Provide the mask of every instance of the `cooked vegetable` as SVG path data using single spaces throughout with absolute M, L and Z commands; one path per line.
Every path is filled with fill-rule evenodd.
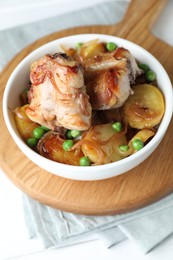
M 143 129 L 141 130 L 130 140 L 129 145 L 130 146 L 133 148 L 133 153 L 139 150 L 135 148 L 139 147 L 137 148 L 142 148 L 143 145 L 144 147 L 144 143 L 146 143 L 149 139 L 155 135 L 155 132 L 153 130 L 147 129 Z M 136 140 L 140 140 L 141 141 L 136 141 Z
M 63 148 L 65 151 L 69 151 L 73 145 L 73 141 L 71 140 L 66 140 L 65 142 L 64 140 L 63 147 Z
M 72 135 L 71 134 L 71 130 L 67 130 L 66 135 L 67 139 L 73 139 Z
M 29 147 L 35 147 L 37 145 L 38 139 L 34 138 L 29 138 L 26 140 L 26 144 L 27 143 Z
M 144 146 L 144 144 L 141 139 L 134 139 L 132 143 L 132 145 L 133 149 L 138 151 L 142 149 Z
M 33 137 L 37 139 L 43 138 L 42 137 L 45 133 L 44 129 L 42 127 L 38 127 L 34 129 L 33 132 Z
M 41 128 L 46 132 L 50 131 L 50 129 L 45 126 L 42 125 Z
M 118 133 L 113 130 L 112 128 L 112 124 L 104 124 L 102 125 L 97 125 L 91 128 L 84 137 L 81 142 L 81 148 L 85 156 L 87 156 L 91 161 L 92 162 L 96 164 L 103 164 L 112 162 L 117 161 L 123 158 L 123 156 L 119 155 L 117 152 L 117 147 L 120 145 L 127 144 L 126 138 L 125 135 L 125 131 L 122 131 Z
M 107 50 L 112 52 L 113 51 L 117 48 L 117 45 L 116 44 L 112 42 L 108 42 L 106 45 L 106 48 Z
M 134 135 L 130 142 L 131 144 L 135 139 L 139 139 L 143 141 L 141 142 L 145 143 L 147 140 L 155 135 L 155 131 L 148 129 L 143 129 L 141 130 Z
M 129 147 L 128 145 L 121 145 L 120 144 L 119 149 L 124 152 L 127 151 L 128 151 Z
M 145 73 L 149 70 L 149 66 L 146 64 L 140 63 L 142 64 L 138 64 L 138 67 L 144 71 Z
M 39 153 L 43 156 L 51 160 L 62 163 L 72 165 L 80 165 L 80 158 L 84 156 L 84 155 L 80 149 L 73 150 L 69 151 L 65 151 L 63 148 L 63 144 L 64 140 L 60 138 L 60 136 L 56 134 L 55 134 L 51 131 L 47 133 L 39 140 L 37 147 Z
M 112 128 L 117 132 L 120 132 L 122 130 L 122 126 L 121 122 L 115 122 L 112 124 Z
M 78 130 L 71 130 L 71 135 L 74 139 L 75 138 L 79 136 L 81 132 Z
M 126 157 L 127 156 L 131 155 L 141 149 L 136 149 L 136 147 L 140 148 L 143 145 L 151 138 L 155 135 L 155 132 L 153 130 L 147 129 L 142 129 L 135 135 L 133 137 L 129 142 L 128 145 L 123 145 L 119 146 L 117 151 L 119 155 Z M 136 140 L 140 140 L 141 141 L 136 141 Z
M 26 114 L 26 113 L 25 109 L 29 106 L 27 105 L 25 105 L 21 107 L 17 107 L 14 112 L 14 115 L 17 128 L 23 139 L 26 141 L 28 138 L 33 137 L 33 133 L 32 135 L 34 129 L 39 126 L 38 124 L 30 120 Z
M 147 80 L 151 82 L 155 80 L 156 80 L 156 75 L 154 71 L 150 70 L 149 69 L 146 73 Z
M 75 47 L 78 48 L 80 48 L 82 45 L 83 44 L 79 42 L 77 43 L 76 43 Z
M 87 156 L 83 156 L 85 157 L 80 158 L 80 166 L 90 166 L 91 163 L 90 160 Z
M 98 41 L 100 40 L 96 39 L 94 40 L 92 40 L 87 42 L 83 44 L 82 45 L 79 50 L 79 57 L 80 55 L 83 60 L 85 60 L 91 58 L 99 54 L 100 53 L 104 53 L 105 51 L 105 45 L 102 43 Z
M 165 107 L 164 106 L 164 100 L 163 96 L 161 92 L 157 87 L 147 84 L 143 84 L 141 85 L 137 85 L 133 87 L 134 94 L 130 96 L 124 105 L 124 110 L 125 120 L 129 123 L 130 127 L 136 128 L 139 129 L 147 128 L 151 128 L 159 124 L 163 116 Z

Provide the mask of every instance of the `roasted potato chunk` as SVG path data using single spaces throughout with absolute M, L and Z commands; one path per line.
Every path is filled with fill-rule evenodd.
M 128 148 L 127 150 L 123 150 L 119 149 L 117 151 L 119 155 L 124 156 L 129 156 L 137 152 L 138 151 L 133 148 L 133 144 L 132 144 L 134 140 L 138 139 L 142 141 L 144 144 L 151 138 L 155 135 L 155 132 L 153 130 L 147 129 L 143 129 L 141 130 L 135 134 L 132 138 L 128 143 Z
M 129 141 L 131 142 L 136 139 L 141 139 L 144 144 L 149 138 L 154 136 L 155 134 L 155 132 L 149 129 L 143 129 L 141 130 L 137 133 L 136 133 L 132 139 Z
M 113 130 L 112 125 L 113 124 L 103 124 L 101 125 L 97 125 L 91 128 L 84 138 L 83 141 L 81 148 L 85 156 L 88 156 L 91 161 L 96 164 L 104 164 L 114 162 L 119 160 L 123 158 L 123 156 L 119 155 L 117 152 L 117 146 L 127 144 L 127 142 L 124 131 L 117 133 Z
M 27 105 L 25 105 L 21 107 L 17 107 L 14 112 L 14 116 L 17 128 L 22 137 L 25 141 L 29 138 L 33 136 L 32 135 L 33 130 L 39 126 L 38 124 L 30 120 L 26 114 L 26 113 L 25 109 L 29 106 Z
M 79 165 L 80 158 L 83 156 L 84 156 L 81 150 L 79 149 L 80 150 L 65 151 L 63 148 L 62 143 L 63 145 L 63 140 L 58 136 L 60 135 L 55 134 L 51 131 L 50 131 L 42 137 L 38 143 L 37 147 L 40 154 L 45 157 L 51 160 L 62 163 L 72 165 Z
M 149 129 L 143 129 L 141 130 L 135 135 L 134 136 L 130 141 L 129 144 L 130 147 L 132 147 L 132 143 L 135 139 L 139 139 L 144 143 L 149 140 L 149 139 L 155 135 L 155 132 Z M 134 153 L 137 151 L 133 149 L 132 153 Z
M 165 109 L 164 99 L 162 94 L 160 90 L 156 87 L 152 85 L 146 84 L 140 84 L 142 85 L 137 85 L 133 87 L 134 94 L 130 96 L 124 105 L 124 111 L 125 119 L 129 124 L 132 128 L 140 129 L 147 128 L 152 128 L 161 122 Z
M 124 105 L 124 111 L 125 119 L 129 124 L 131 127 L 139 129 L 147 128 L 151 128 L 155 126 L 160 123 L 164 113 L 165 109 L 164 99 L 162 94 L 160 90 L 156 87 L 148 84 L 144 84 L 140 85 L 137 85 L 133 87 L 134 94 L 130 96 Z
M 79 50 L 79 54 L 82 58 L 84 60 L 91 58 L 99 54 L 100 53 L 104 53 L 106 51 L 105 46 L 104 44 L 99 42 L 98 39 L 94 39 L 96 40 L 89 41 L 83 44 Z

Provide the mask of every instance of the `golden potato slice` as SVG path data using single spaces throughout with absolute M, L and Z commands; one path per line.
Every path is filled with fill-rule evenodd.
M 155 134 L 155 132 L 149 129 L 143 129 L 141 130 L 130 140 L 129 145 L 130 146 L 132 147 L 132 143 L 135 139 L 139 139 L 144 143 L 150 138 L 154 136 Z M 133 149 L 133 152 L 131 153 L 135 153 L 137 151 Z
M 57 135 L 50 131 L 41 138 L 39 142 L 37 147 L 40 154 L 45 157 L 51 160 L 62 163 L 72 165 L 79 165 L 80 158 L 84 156 L 81 150 L 77 150 L 67 151 L 64 150 L 62 144 L 63 144 L 63 140 Z
M 26 114 L 26 112 L 25 110 L 28 106 L 28 104 L 21 107 L 17 107 L 14 112 L 14 115 L 17 128 L 19 132 L 25 141 L 29 138 L 32 137 L 32 133 L 35 128 L 39 126 L 38 124 L 30 120 Z
M 133 137 L 129 142 L 128 145 L 129 149 L 124 151 L 119 149 L 117 150 L 118 154 L 120 154 L 122 156 L 128 156 L 132 155 L 132 154 L 137 152 L 138 151 L 134 149 L 132 145 L 132 142 L 136 139 L 140 139 L 145 145 L 145 142 L 149 140 L 149 139 L 155 135 L 155 132 L 149 129 L 144 129 L 140 130 L 137 134 L 136 133 Z
M 164 99 L 163 95 L 160 90 L 156 87 L 148 84 L 143 84 L 139 85 L 133 86 L 134 94 L 130 96 L 127 100 L 124 105 L 124 113 L 126 121 L 128 122 L 131 127 L 139 129 L 147 128 L 151 128 L 155 126 L 160 123 L 163 116 L 165 110 Z
M 100 53 L 104 53 L 105 51 L 105 46 L 102 42 L 101 44 L 98 39 L 94 39 L 96 40 L 92 40 L 83 44 L 81 48 L 79 50 L 79 54 L 83 59 L 84 60 L 91 58 L 99 54 Z
M 96 164 L 104 164 L 114 162 L 123 158 L 125 157 L 117 153 L 117 147 L 120 145 L 126 145 L 127 143 L 126 137 L 124 132 L 122 132 L 116 133 L 112 128 L 112 124 L 104 124 L 102 125 L 97 125 L 91 128 L 84 138 L 83 141 L 81 148 L 85 156 L 88 156 L 91 161 Z
M 130 144 L 133 140 L 137 139 L 141 139 L 144 144 L 147 140 L 155 135 L 155 132 L 153 130 L 147 129 L 143 129 L 139 131 L 130 141 Z

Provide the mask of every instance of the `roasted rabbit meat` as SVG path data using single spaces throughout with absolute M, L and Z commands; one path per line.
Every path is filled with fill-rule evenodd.
M 129 75 L 129 79 L 131 84 L 134 84 L 137 76 L 141 75 L 142 73 L 142 71 L 138 66 L 135 59 L 130 52 L 126 49 L 122 47 L 118 47 L 120 48 L 117 48 L 113 54 L 114 58 L 117 60 L 121 61 L 122 59 L 126 59 L 126 65 L 128 69 Z
M 57 53 L 53 55 L 46 55 L 34 63 L 31 67 L 30 80 L 32 84 L 28 94 L 29 101 L 29 105 L 26 111 L 27 116 L 33 121 L 45 126 L 53 130 L 60 126 L 68 129 L 87 130 L 91 124 L 91 117 L 92 109 L 90 104 L 88 95 L 86 93 L 86 87 L 84 83 L 84 79 L 81 67 L 75 60 L 63 53 Z
M 86 78 L 87 92 L 90 97 L 90 101 L 93 109 L 98 110 L 104 110 L 121 107 L 127 99 L 132 92 L 131 85 L 134 84 L 136 77 L 143 72 L 139 69 L 135 60 L 129 51 L 123 48 L 117 48 L 116 51 L 110 54 L 101 54 L 92 58 L 91 60 L 84 61 L 84 66 L 86 73 Z

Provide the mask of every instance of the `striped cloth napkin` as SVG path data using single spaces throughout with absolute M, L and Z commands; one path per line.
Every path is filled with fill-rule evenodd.
M 83 239 L 94 235 L 104 243 L 107 249 L 127 238 L 134 242 L 137 247 L 139 247 L 144 254 L 148 252 L 167 237 L 173 232 L 173 193 L 157 203 L 131 213 L 113 216 L 97 217 L 76 215 L 60 211 L 41 204 L 25 195 L 23 196 L 24 214 L 30 238 L 36 238 L 41 239 L 45 248 L 66 246 L 71 244 L 78 243 Z M 90 8 L 76 11 L 29 24 L 0 32 L 0 71 L 14 55 L 27 45 L 31 43 L 39 38 L 56 31 L 71 27 L 82 25 L 103 24 L 114 24 L 121 20 L 125 12 L 128 5 L 127 1 L 112 1 L 100 4 Z
M 45 248 L 55 248 L 69 245 L 81 242 L 81 240 L 94 236 L 96 238 L 101 240 L 105 245 L 108 248 L 128 238 L 131 241 L 140 249 L 143 254 L 147 253 L 167 237 L 173 233 L 173 193 L 158 202 L 133 212 L 119 215 L 109 216 L 91 216 L 77 215 L 61 211 L 42 204 L 32 199 L 26 195 L 23 196 L 23 201 L 24 213 L 26 224 L 30 238 L 37 238 L 41 240 Z

